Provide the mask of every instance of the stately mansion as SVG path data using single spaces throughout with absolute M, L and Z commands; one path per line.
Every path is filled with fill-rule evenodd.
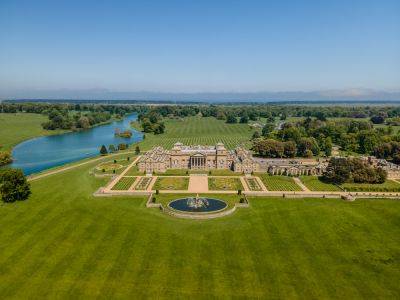
M 196 169 L 200 170 L 223 169 L 229 169 L 238 172 L 250 173 L 259 171 L 259 163 L 254 159 L 249 151 L 239 146 L 234 150 L 227 150 L 223 144 L 219 143 L 214 146 L 186 146 L 181 143 L 176 143 L 171 150 L 167 150 L 159 146 L 155 147 L 140 158 L 138 165 L 139 170 L 146 173 L 159 172 L 164 172 L 168 169 Z
M 328 159 L 291 159 L 265 158 L 253 157 L 249 151 L 241 147 L 231 150 L 227 150 L 223 144 L 219 143 L 214 146 L 187 146 L 180 143 L 176 143 L 171 150 L 167 150 L 162 147 L 158 146 L 147 152 L 139 159 L 138 165 L 139 171 L 149 174 L 155 172 L 159 172 L 163 173 L 169 169 L 188 169 L 201 170 L 224 169 L 247 174 L 254 172 L 266 172 L 272 175 L 285 175 L 289 176 L 310 175 L 322 175 L 326 169 L 328 163 Z M 362 157 L 363 160 L 374 167 L 380 167 L 388 172 L 388 177 L 396 178 L 400 177 L 400 166 L 394 164 L 382 159 L 377 159 L 373 157 Z

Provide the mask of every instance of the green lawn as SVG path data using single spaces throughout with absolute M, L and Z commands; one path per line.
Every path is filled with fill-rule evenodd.
M 300 176 L 300 179 L 306 187 L 312 191 L 341 191 L 341 189 L 335 185 L 322 182 L 323 181 L 319 180 L 317 176 Z
M 371 191 L 372 192 L 400 192 L 400 184 L 394 181 L 390 180 L 386 180 L 384 183 L 380 184 L 371 184 L 349 183 L 345 183 L 340 186 L 348 191 L 365 192 Z
M 187 190 L 188 188 L 189 181 L 189 177 L 174 177 L 170 176 L 172 177 L 158 177 L 152 189 L 155 190 Z
M 28 201 L 0 206 L 0 299 L 70 299 L 115 298 L 132 299 L 177 298 L 208 299 L 212 298 L 351 299 L 398 299 L 400 295 L 399 279 L 400 275 L 400 202 L 396 200 L 360 200 L 349 202 L 333 199 L 250 198 L 250 208 L 237 210 L 234 214 L 223 218 L 202 221 L 178 219 L 165 215 L 157 209 L 145 208 L 146 197 L 123 196 L 96 198 L 91 194 L 108 180 L 103 178 L 96 178 L 88 172 L 99 163 L 95 162 L 32 182 L 32 195 Z
M 122 177 L 112 188 L 112 190 L 128 190 L 131 185 L 133 184 L 136 179 L 136 177 Z
M 129 162 L 126 158 L 122 159 L 119 159 L 114 162 L 114 159 L 108 160 L 110 161 L 103 162 L 97 165 L 93 170 L 95 174 L 119 174 L 122 173 L 131 162 L 132 157 L 131 156 Z M 115 169 L 115 173 L 114 172 Z
M 273 191 L 300 191 L 302 190 L 294 181 L 292 177 L 275 175 L 261 174 L 263 175 L 259 175 L 260 179 L 261 179 L 268 190 Z
M 22 113 L 13 114 L 7 113 L 0 113 L 0 150 L 11 150 L 13 146 L 25 140 L 36 137 L 41 136 L 61 133 L 65 131 L 57 130 L 52 131 L 50 130 L 44 130 L 41 125 L 48 120 L 47 116 L 41 115 L 42 114 Z
M 187 117 L 189 118 L 178 119 L 165 119 L 165 124 L 166 128 L 165 133 L 160 135 L 146 134 L 145 140 L 139 143 L 141 150 L 147 150 L 157 145 L 160 145 L 168 149 L 172 148 L 173 144 L 179 141 L 186 145 L 214 145 L 219 142 L 223 142 L 227 148 L 232 149 L 242 144 L 248 147 L 251 143 L 249 141 L 254 131 L 248 124 L 228 124 L 213 117 Z
M 243 190 L 243 187 L 241 182 L 239 178 L 219 177 L 209 177 L 208 180 L 209 190 L 229 190 L 229 191 L 233 190 L 237 191 L 238 190 Z

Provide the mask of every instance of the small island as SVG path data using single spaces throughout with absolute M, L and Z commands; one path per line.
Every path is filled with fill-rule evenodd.
M 117 128 L 115 131 L 114 135 L 117 137 L 127 138 L 131 138 L 132 136 L 132 132 L 129 130 L 121 131 Z

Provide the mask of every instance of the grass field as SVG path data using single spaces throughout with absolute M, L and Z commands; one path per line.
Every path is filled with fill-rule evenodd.
M 214 145 L 219 142 L 224 143 L 227 148 L 232 149 L 241 144 L 248 147 L 251 146 L 249 140 L 254 131 L 248 124 L 228 124 L 222 121 L 212 117 L 190 117 L 182 119 L 166 119 L 165 122 L 166 129 L 164 134 L 160 135 L 146 134 L 145 140 L 139 143 L 141 150 L 147 150 L 157 145 L 160 145 L 168 149 L 172 148 L 173 144 L 179 141 L 186 145 Z
M 170 176 L 172 177 L 158 177 L 153 187 L 153 190 L 187 190 L 188 188 L 189 181 L 189 177 L 174 177 Z
M 350 203 L 338 200 L 314 199 L 250 198 L 251 208 L 237 210 L 233 215 L 218 219 L 202 221 L 177 219 L 168 216 L 156 209 L 145 208 L 146 198 L 121 196 L 112 198 L 93 198 L 92 193 L 107 182 L 105 178 L 96 178 L 88 172 L 98 164 L 97 162 L 32 182 L 32 195 L 28 201 L 0 206 L 0 299 L 57 299 L 127 298 L 132 299 L 153 298 L 230 298 L 333 299 L 398 299 L 400 295 L 399 279 L 400 275 L 400 202 L 396 200 L 359 200 Z
M 133 184 L 136 179 L 136 177 L 122 177 L 112 188 L 112 190 L 128 190 L 131 185 Z
M 319 180 L 317 176 L 300 176 L 300 179 L 306 187 L 312 191 L 340 191 L 342 190 L 338 187 L 332 184 L 325 183 L 320 180 Z
M 275 175 L 272 176 L 267 174 L 261 174 L 263 175 L 259 175 L 260 179 L 261 179 L 268 190 L 273 191 L 300 191 L 302 190 L 294 181 L 292 177 Z
M 58 130 L 53 131 L 42 129 L 41 124 L 48 120 L 47 116 L 41 115 L 42 114 L 22 113 L 13 114 L 5 113 L 0 113 L 0 150 L 11 150 L 13 146 L 25 140 L 36 137 L 41 136 L 61 133 L 64 131 Z
M 368 191 L 375 192 L 400 192 L 400 184 L 394 181 L 390 180 L 386 180 L 384 183 L 380 184 L 370 184 L 350 183 L 346 183 L 341 185 L 342 188 L 347 190 L 348 191 L 364 192 Z
M 237 191 L 238 190 L 243 190 L 243 187 L 239 178 L 219 177 L 209 177 L 208 180 L 209 190 L 229 190 L 229 191 L 233 190 Z

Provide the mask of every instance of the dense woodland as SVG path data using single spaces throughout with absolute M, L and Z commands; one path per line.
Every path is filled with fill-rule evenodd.
M 354 154 L 375 155 L 379 158 L 385 158 L 400 163 L 400 136 L 394 131 L 392 126 L 400 125 L 400 107 L 378 106 L 319 106 L 285 105 L 260 105 L 230 106 L 218 105 L 174 106 L 152 106 L 139 117 L 144 131 L 148 132 L 163 133 L 164 127 L 159 132 L 157 128 L 164 118 L 179 118 L 198 115 L 205 117 L 211 116 L 229 123 L 255 123 L 262 124 L 262 128 L 254 133 L 252 140 L 254 152 L 260 156 L 269 157 L 292 157 L 331 156 L 332 148 L 335 144 L 343 151 Z M 374 124 L 387 125 L 375 129 Z M 302 117 L 296 120 L 290 120 L 290 117 Z
M 323 180 L 337 184 L 348 183 L 368 183 L 373 184 L 386 182 L 385 181 L 387 177 L 387 172 L 381 168 L 374 168 L 365 162 L 358 158 L 332 157 L 329 162 L 326 172 L 324 173 Z
M 169 118 L 180 118 L 191 116 L 214 117 L 227 123 L 244 123 L 255 124 L 263 127 L 255 130 L 252 140 L 254 152 L 260 156 L 273 157 L 296 157 L 327 156 L 331 155 L 333 146 L 337 145 L 342 151 L 355 154 L 373 155 L 400 163 L 400 137 L 391 127 L 400 125 L 400 106 L 375 106 L 361 105 L 357 106 L 299 105 L 256 104 L 250 105 L 210 105 L 206 104 L 186 105 L 159 105 L 80 103 L 58 103 L 1 102 L 0 107 L 3 113 L 29 112 L 48 115 L 49 121 L 43 124 L 43 128 L 51 130 L 56 129 L 80 130 L 123 116 L 128 113 L 137 112 L 143 131 L 161 135 L 165 130 L 164 119 Z M 382 127 L 374 127 L 373 124 L 382 124 Z

